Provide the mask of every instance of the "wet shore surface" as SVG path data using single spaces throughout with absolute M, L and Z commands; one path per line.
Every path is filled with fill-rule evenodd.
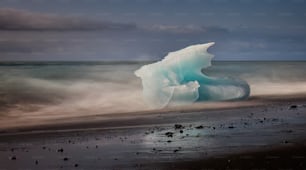
M 306 103 L 302 101 L 290 102 L 285 102 L 250 107 L 188 112 L 174 112 L 163 114 L 155 114 L 148 116 L 136 117 L 106 121 L 96 122 L 90 125 L 82 123 L 53 128 L 42 128 L 36 127 L 36 129 L 5 132 L 0 133 L 0 169 L 227 169 L 306 169 L 306 153 Z

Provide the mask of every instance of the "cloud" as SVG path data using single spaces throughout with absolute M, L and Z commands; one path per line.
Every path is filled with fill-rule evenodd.
M 124 23 L 118 22 L 106 21 L 83 17 L 70 16 L 44 13 L 33 12 L 24 10 L 9 8 L 0 8 L 0 30 L 15 31 L 110 31 L 108 30 L 117 31 L 126 31 L 135 30 L 150 33 L 190 34 L 203 33 L 224 33 L 229 32 L 225 28 L 214 26 L 185 25 L 174 25 L 152 24 L 145 26 L 141 25 L 137 25 L 133 23 Z
M 201 33 L 213 33 L 211 32 L 220 33 L 226 33 L 229 31 L 225 28 L 214 26 L 207 26 L 189 25 L 182 26 L 180 25 L 165 25 L 155 24 L 157 25 L 146 26 L 148 27 L 143 27 L 144 30 L 155 32 L 163 32 L 177 34 L 182 34 Z
M 79 31 L 83 31 L 106 30 L 128 30 L 136 28 L 135 24 L 127 23 L 118 23 L 107 21 L 100 21 L 86 18 L 71 16 L 63 16 L 52 14 L 47 14 L 31 12 L 23 10 L 8 8 L 2 8 L 0 11 L 0 30 L 21 31 L 74 31 L 72 30 Z

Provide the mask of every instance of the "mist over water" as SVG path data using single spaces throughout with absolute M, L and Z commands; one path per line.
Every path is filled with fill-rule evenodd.
M 78 62 L 54 62 L 50 63 L 46 62 L 36 63 L 9 63 L 1 62 L 0 67 L 0 119 L 7 117 L 21 120 L 33 118 L 57 118 L 73 116 L 81 116 L 140 111 L 149 109 L 143 100 L 142 95 L 142 91 L 141 80 L 134 75 L 134 71 L 145 63 L 128 63 Z M 250 84 L 251 90 L 251 96 L 272 95 L 306 94 L 306 62 L 213 62 L 213 66 L 205 70 L 206 75 L 220 77 L 230 76 L 242 78 Z

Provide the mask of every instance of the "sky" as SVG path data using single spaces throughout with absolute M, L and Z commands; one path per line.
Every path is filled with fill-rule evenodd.
M 212 42 L 217 43 L 208 52 L 215 54 L 215 60 L 306 60 L 306 0 L 51 0 L 0 0 L 0 61 L 111 61 L 158 60 L 162 58 L 169 52 L 177 50 L 193 44 Z

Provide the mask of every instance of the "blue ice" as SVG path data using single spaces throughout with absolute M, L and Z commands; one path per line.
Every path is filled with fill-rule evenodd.
M 171 106 L 191 104 L 195 102 L 208 101 L 240 100 L 245 99 L 250 95 L 250 86 L 243 80 L 235 78 L 228 78 L 230 77 L 222 78 L 210 77 L 204 74 L 201 70 L 211 66 L 211 61 L 214 56 L 206 51 L 208 48 L 215 44 L 212 41 L 211 43 L 192 45 L 177 51 L 171 52 L 162 60 L 155 63 L 142 66 L 141 68 L 135 71 L 135 75 L 142 79 L 143 93 L 144 97 L 149 106 L 156 108 L 163 108 L 167 106 Z

